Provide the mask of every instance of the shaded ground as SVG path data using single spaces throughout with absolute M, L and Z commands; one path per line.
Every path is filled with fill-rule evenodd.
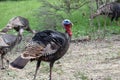
M 116 35 L 116 36 L 111 37 L 101 41 L 94 41 L 79 43 L 72 43 L 69 50 L 65 56 L 55 63 L 52 76 L 53 80 L 120 80 L 120 35 Z M 9 69 L 5 69 L 7 70 L 0 71 L 0 80 L 32 80 L 35 70 L 35 68 L 36 62 L 30 62 L 25 68 L 20 71 L 16 71 Z M 42 62 L 41 67 L 39 70 L 36 80 L 48 80 L 49 76 L 49 64 L 44 62 Z M 11 61 L 15 59 L 19 54 L 20 53 L 15 53 L 11 55 L 9 54 L 8 54 Z M 20 48 L 22 48 L 21 45 Z

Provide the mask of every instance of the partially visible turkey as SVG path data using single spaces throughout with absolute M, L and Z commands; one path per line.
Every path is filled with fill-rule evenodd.
M 115 21 L 119 21 L 118 20 L 120 16 L 120 3 L 116 2 L 109 2 L 111 3 L 107 3 L 100 6 L 95 13 L 90 16 L 91 19 L 93 19 L 98 16 L 101 15 L 105 15 L 111 18 L 111 20 L 112 22 L 115 18 Z
M 5 33 L 9 31 L 11 29 L 15 29 L 13 30 L 19 31 L 20 27 L 21 28 L 30 32 L 35 33 L 35 31 L 31 29 L 29 23 L 28 19 L 25 18 L 21 16 L 17 16 L 12 18 L 8 21 L 8 23 L 1 31 L 1 32 L 5 32 Z
M 12 50 L 15 46 L 16 45 L 20 43 L 22 39 L 22 34 L 24 30 L 26 30 L 30 32 L 35 33 L 33 30 L 31 30 L 30 26 L 29 28 L 29 23 L 27 19 L 19 16 L 12 18 L 7 25 L 2 31 L 1 29 L 0 36 L 0 48 L 1 62 L 1 69 L 5 69 L 3 61 L 4 60 L 8 61 L 6 62 L 9 63 L 9 60 L 6 58 L 5 57 L 6 54 Z M 17 34 L 18 35 L 13 35 L 8 33 L 6 33 L 10 30 L 12 29 L 16 30 Z
M 67 51 L 69 47 L 70 42 L 72 34 L 71 28 L 72 26 L 72 22 L 70 20 L 66 19 L 62 21 L 62 23 L 64 27 L 65 31 L 65 33 L 63 33 L 56 31 L 50 30 L 46 30 L 36 33 L 34 37 L 32 39 L 28 44 L 26 47 L 26 48 L 21 55 L 22 56 L 17 57 L 14 61 L 10 63 L 10 68 L 20 69 L 24 68 L 27 63 L 31 60 L 31 61 L 36 60 L 37 60 L 37 62 L 35 74 L 33 80 L 37 79 L 36 78 L 36 75 L 38 70 L 40 66 L 41 61 L 51 62 L 50 63 L 50 79 L 48 80 L 51 80 L 52 69 L 54 62 L 63 56 Z
M 3 60 L 4 58 L 7 62 L 8 64 L 9 62 L 10 61 L 6 58 L 5 57 L 6 54 L 12 50 L 15 46 L 16 45 L 20 43 L 22 39 L 22 37 L 23 29 L 21 29 L 19 30 L 17 35 L 15 35 L 4 33 L 0 33 L 0 48 L 1 62 L 1 69 L 5 69 L 3 63 L 4 65 Z

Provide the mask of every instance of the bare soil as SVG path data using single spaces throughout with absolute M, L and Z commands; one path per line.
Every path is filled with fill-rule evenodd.
M 72 43 L 71 44 L 69 49 L 65 56 L 60 59 L 57 61 L 56 62 L 53 69 L 52 80 L 120 80 L 120 35 L 113 35 L 112 37 L 106 38 L 103 40 L 99 40 L 86 42 Z M 1 70 L 0 73 L 0 80 L 32 80 L 35 70 L 36 65 L 36 61 L 32 62 L 30 62 L 24 69 L 20 70 L 12 70 L 8 68 L 5 70 Z M 36 80 L 49 80 L 49 64 L 45 62 L 42 62 L 38 73 L 37 76 Z M 7 56 L 12 62 L 19 54 L 20 56 L 20 52 L 11 51 L 13 52 L 12 54 L 8 54 Z M 20 45 L 18 49 L 21 51 L 23 47 Z

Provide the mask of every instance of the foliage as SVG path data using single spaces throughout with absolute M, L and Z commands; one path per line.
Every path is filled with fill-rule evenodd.
M 120 0 L 116 0 L 116 2 L 120 2 Z
M 41 19 L 39 19 L 41 23 L 40 22 L 40 26 L 44 26 L 42 27 L 49 29 L 47 28 L 53 29 L 57 29 L 57 26 L 61 26 L 60 24 L 62 20 L 66 18 L 71 19 L 73 12 L 75 12 L 79 9 L 86 3 L 88 3 L 88 0 L 58 0 L 59 2 L 59 3 L 56 1 L 43 0 L 39 0 L 41 3 L 42 1 L 42 5 L 39 10 L 39 11 L 38 15 L 39 13 L 38 17 Z
M 51 0 L 39 0 L 39 3 L 38 0 L 26 0 L 24 1 L 6 1 L 0 2 L 0 12 L 1 10 L 0 17 L 1 21 L 0 24 L 0 28 L 3 28 L 8 22 L 12 17 L 17 16 L 22 16 L 28 19 L 32 28 L 33 29 L 37 30 L 50 29 L 56 29 L 62 31 L 63 31 L 62 25 L 61 26 L 61 21 L 66 18 L 70 19 L 73 23 L 72 32 L 73 30 L 73 38 L 76 37 L 78 37 L 88 35 L 92 36 L 96 38 L 99 37 L 103 37 L 107 35 L 108 36 L 114 33 L 118 34 L 119 32 L 120 34 L 120 27 L 114 22 L 111 23 L 110 19 L 106 17 L 102 16 L 96 17 L 95 19 L 91 20 L 89 20 L 89 18 L 90 14 L 95 12 L 97 8 L 96 9 L 96 4 L 95 0 L 92 2 L 88 4 L 87 3 L 85 2 L 90 1 L 88 0 L 80 0 L 74 0 L 74 1 L 75 3 L 74 3 L 72 2 L 70 8 L 71 6 L 70 10 L 67 11 L 68 8 L 67 7 L 65 3 L 62 3 L 62 1 L 67 1 L 65 0 L 59 0 L 55 1 Z M 79 1 L 79 5 L 80 4 L 76 10 L 74 4 L 76 3 L 78 6 L 77 1 Z M 90 8 L 91 6 L 93 9 L 93 10 Z M 73 1 L 73 0 L 69 0 L 72 1 Z M 58 2 L 59 1 L 61 2 Z M 69 12 L 71 13 L 68 13 Z

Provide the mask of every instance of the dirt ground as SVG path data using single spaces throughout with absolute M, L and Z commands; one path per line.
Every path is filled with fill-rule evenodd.
M 61 60 L 56 61 L 56 62 L 53 69 L 52 80 L 120 80 L 120 35 L 114 35 L 114 36 L 107 38 L 101 41 L 99 40 L 86 42 L 72 43 L 71 44 L 69 49 L 65 56 L 60 59 Z M 35 70 L 36 62 L 34 61 L 35 62 L 30 62 L 24 69 L 16 71 L 17 70 L 12 70 L 8 68 L 5 70 L 1 70 L 0 73 L 0 80 L 32 80 Z M 49 64 L 45 62 L 43 62 L 42 61 L 41 66 L 37 75 L 37 79 L 35 80 L 49 80 Z M 21 53 L 19 52 L 15 52 L 17 53 L 10 54 L 9 53 L 7 57 L 11 60 L 9 61 L 12 61 Z M 21 45 L 20 47 L 22 48 Z

